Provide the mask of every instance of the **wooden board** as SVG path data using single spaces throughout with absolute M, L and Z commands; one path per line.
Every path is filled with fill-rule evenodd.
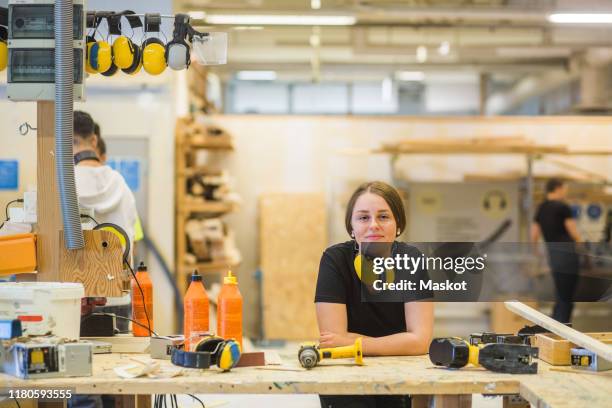
M 315 340 L 319 337 L 314 305 L 314 295 L 320 259 L 327 243 L 327 227 L 325 202 L 323 194 L 313 193 L 304 193 L 294 194 L 277 193 L 260 196 L 260 264 L 263 275 L 263 324 L 265 337 L 270 339 Z
M 77 250 L 69 250 L 60 244 L 60 269 L 59 280 L 63 282 L 79 282 L 84 285 L 86 297 L 117 297 L 121 296 L 124 283 L 127 277 L 123 271 L 123 250 L 119 238 L 109 231 L 98 230 L 94 231 L 84 231 L 85 248 Z M 59 241 L 63 243 L 63 230 L 58 237 Z
M 535 335 L 534 346 L 539 348 L 539 353 L 538 358 L 545 361 L 550 364 L 556 366 L 566 366 L 571 365 L 571 360 L 570 356 L 571 348 L 577 347 L 575 344 L 553 333 L 544 333 Z M 612 332 L 603 332 L 601 333 L 584 333 L 586 335 L 601 341 L 607 344 L 612 344 Z
M 48 101 L 38 101 L 37 106 L 37 229 L 37 281 L 60 281 L 60 246 L 63 246 L 63 240 L 57 240 L 58 232 L 63 228 L 58 198 L 58 191 L 56 174 L 55 151 L 55 103 Z
M 612 346 L 606 344 L 559 322 L 528 306 L 520 302 L 514 301 L 509 301 L 504 303 L 508 309 L 562 337 L 567 339 L 580 346 L 595 353 L 604 359 L 612 361 Z

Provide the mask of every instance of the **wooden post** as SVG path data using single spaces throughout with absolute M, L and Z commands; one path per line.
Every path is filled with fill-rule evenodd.
M 433 407 L 436 408 L 470 408 L 472 405 L 472 395 L 435 395 Z
M 62 220 L 59 205 L 55 158 L 55 105 L 53 101 L 38 101 L 37 106 L 37 254 L 38 272 L 37 281 L 60 281 L 60 245 L 62 245 L 59 232 L 62 228 Z

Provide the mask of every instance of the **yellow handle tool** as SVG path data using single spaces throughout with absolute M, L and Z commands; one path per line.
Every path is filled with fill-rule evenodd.
M 353 345 L 347 346 L 320 349 L 319 346 L 313 343 L 305 343 L 301 345 L 298 355 L 299 362 L 304 368 L 309 369 L 314 367 L 323 359 L 331 359 L 354 358 L 357 365 L 363 365 L 362 337 L 358 337 Z

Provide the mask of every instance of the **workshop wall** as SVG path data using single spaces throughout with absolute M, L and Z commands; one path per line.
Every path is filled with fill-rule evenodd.
M 245 310 L 255 311 L 259 302 L 256 282 L 253 276 L 259 266 L 258 253 L 258 200 L 261 194 L 279 192 L 322 192 L 326 194 L 329 244 L 349 239 L 343 227 L 344 207 L 353 188 L 363 181 L 375 179 L 391 181 L 389 155 L 366 155 L 362 149 L 379 147 L 382 142 L 407 138 L 501 136 L 522 135 L 539 143 L 564 144 L 576 149 L 589 147 L 612 148 L 612 141 L 609 137 L 612 127 L 612 119 L 588 117 L 508 118 L 412 118 L 327 116 L 269 116 L 221 115 L 212 118 L 214 122 L 229 131 L 235 139 L 236 151 L 228 156 L 225 169 L 235 177 L 235 190 L 242 196 L 243 204 L 239 212 L 228 216 L 228 221 L 236 233 L 237 245 L 244 257 L 238 272 L 241 290 L 245 299 Z M 402 178 L 424 181 L 461 181 L 464 173 L 486 174 L 525 170 L 524 156 L 433 156 L 404 157 L 399 159 L 398 170 Z M 568 158 L 564 160 L 602 174 L 612 174 L 612 159 L 606 157 Z M 462 330 L 467 330 L 466 322 L 471 322 L 476 330 L 481 330 L 485 323 L 477 321 L 484 318 L 479 308 L 467 307 L 458 324 Z M 245 333 L 252 335 L 259 333 L 259 317 L 254 313 L 245 313 Z M 558 168 L 538 162 L 535 166 L 537 172 L 558 172 Z

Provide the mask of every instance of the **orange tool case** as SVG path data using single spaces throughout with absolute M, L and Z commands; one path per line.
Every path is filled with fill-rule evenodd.
M 4 236 L 0 236 L 0 276 L 7 275 L 32 272 L 36 270 L 36 238 L 35 234 L 29 233 Z

